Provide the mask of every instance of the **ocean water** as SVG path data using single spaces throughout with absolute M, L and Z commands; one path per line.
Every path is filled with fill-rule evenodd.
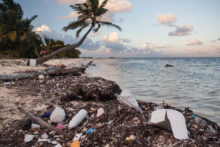
M 220 124 L 220 58 L 128 58 L 124 59 L 95 59 L 94 62 L 97 66 L 92 66 L 87 69 L 88 76 L 97 76 L 102 77 L 106 79 L 112 80 L 119 84 L 122 89 L 129 89 L 136 97 L 136 98 L 141 100 L 155 102 L 159 104 L 164 100 L 173 106 L 182 108 L 186 107 L 190 107 L 196 114 L 202 115 Z M 163 67 L 167 64 L 175 65 L 169 68 Z

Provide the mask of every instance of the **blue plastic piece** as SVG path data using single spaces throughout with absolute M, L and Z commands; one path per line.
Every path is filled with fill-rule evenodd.
M 195 114 L 193 114 L 192 113 L 191 118 L 195 118 Z
M 40 116 L 43 118 L 50 117 L 51 113 L 52 112 L 46 112 Z
M 90 129 L 86 131 L 86 135 L 90 134 L 96 131 L 96 129 L 92 128 L 90 128 Z

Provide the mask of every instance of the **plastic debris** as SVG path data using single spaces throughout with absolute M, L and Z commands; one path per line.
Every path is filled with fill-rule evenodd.
M 104 115 L 104 111 L 105 112 L 103 108 L 99 108 L 97 111 L 97 113 L 96 117 L 100 117 L 103 113 Z
M 71 147 L 80 147 L 80 142 L 78 140 L 74 140 L 71 145 Z
M 40 138 L 39 137 L 38 142 L 51 142 L 51 140 L 49 139 L 44 139 Z
M 38 76 L 39 80 L 43 80 L 45 78 L 44 75 L 40 75 Z
M 58 144 L 58 142 L 56 141 L 52 141 L 50 142 L 54 145 Z
M 127 89 L 126 89 L 124 90 L 123 90 L 121 94 L 118 96 L 117 95 L 117 100 L 121 103 L 123 103 L 129 106 L 134 108 L 139 111 L 142 111 L 140 107 L 139 106 L 139 105 L 136 100 L 136 99 L 131 92 Z
M 191 118 L 195 118 L 195 114 L 193 114 L 192 113 Z
M 158 109 L 160 110 L 153 111 L 150 119 L 150 123 L 153 123 L 161 127 L 166 129 L 170 129 L 171 127 L 174 137 L 180 140 L 184 139 L 188 139 L 188 131 L 186 127 L 186 123 L 183 114 L 175 110 L 169 109 Z
M 39 129 L 40 127 L 40 125 L 36 124 L 32 124 L 31 127 L 33 129 Z
M 79 133 L 75 135 L 73 141 L 75 140 L 79 140 L 83 133 Z
M 132 139 L 130 137 L 126 137 L 126 141 L 130 141 Z
M 91 111 L 95 111 L 95 108 L 91 107 L 90 109 Z
M 41 138 L 44 139 L 48 139 L 50 137 L 45 133 L 41 135 Z
M 43 118 L 50 117 L 51 113 L 52 112 L 46 112 L 40 116 Z
M 86 135 L 90 134 L 96 131 L 96 129 L 92 128 L 90 128 L 90 129 L 86 131 Z
M 62 108 L 58 107 L 57 106 L 51 114 L 50 117 L 50 121 L 55 123 L 59 123 L 63 121 L 65 118 L 65 112 Z
M 30 134 L 25 134 L 24 142 L 28 142 L 32 141 L 35 136 Z
M 30 66 L 36 66 L 36 59 L 30 59 L 29 62 L 30 62 Z
M 55 146 L 53 147 L 62 147 L 60 143 L 59 143 Z
M 65 126 L 63 124 L 59 123 L 58 123 L 56 127 L 57 128 L 61 130 L 64 130 L 65 128 Z
M 27 119 L 25 122 L 24 127 L 23 125 L 23 130 L 29 130 L 31 128 L 32 122 L 30 119 Z
M 130 139 L 133 140 L 137 139 L 136 138 L 134 135 L 130 135 Z
M 13 83 L 10 82 L 4 82 L 5 85 L 9 85 Z
M 88 113 L 85 109 L 81 109 L 71 120 L 69 123 L 69 128 L 74 128 L 78 126 L 88 115 Z

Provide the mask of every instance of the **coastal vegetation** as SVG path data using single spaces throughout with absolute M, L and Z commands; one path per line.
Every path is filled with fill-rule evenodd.
M 43 56 L 46 54 L 51 53 L 60 48 L 66 47 L 69 46 L 69 45 L 60 40 L 56 40 L 46 37 L 43 38 L 35 32 L 33 30 L 33 25 L 31 24 L 37 17 L 37 15 L 35 15 L 30 18 L 24 18 L 23 16 L 24 14 L 20 4 L 16 3 L 12 0 L 3 0 L 0 4 L 0 57 L 9 58 L 38 58 Z M 61 53 L 56 55 L 55 57 L 58 58 L 68 57 L 71 58 L 77 58 L 81 54 L 79 50 L 75 49 L 73 49 L 73 50 Z
M 72 5 L 70 7 L 77 12 L 78 16 L 76 21 L 71 22 L 66 26 L 62 29 L 65 31 L 72 30 L 77 30 L 76 33 L 76 37 L 79 37 L 81 32 L 86 28 L 89 27 L 89 28 L 79 41 L 74 44 L 67 46 L 61 48 L 56 50 L 49 54 L 43 57 L 37 58 L 37 64 L 40 64 L 61 53 L 64 52 L 74 49 L 82 44 L 88 35 L 91 31 L 96 32 L 98 32 L 101 27 L 102 26 L 113 27 L 119 30 L 121 30 L 121 28 L 119 26 L 107 21 L 104 21 L 101 19 L 104 14 L 109 10 L 105 8 L 105 7 L 108 1 L 109 0 L 104 0 L 101 4 L 99 0 L 86 0 L 86 2 L 84 3 Z

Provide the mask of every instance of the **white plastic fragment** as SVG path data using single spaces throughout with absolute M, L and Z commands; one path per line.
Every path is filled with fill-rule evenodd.
M 153 123 L 157 125 L 166 129 L 171 129 L 175 138 L 181 140 L 190 138 L 188 136 L 188 131 L 186 127 L 186 123 L 183 114 L 175 110 L 169 109 L 160 109 L 152 112 L 150 120 L 150 123 Z
M 49 139 L 44 139 L 40 138 L 39 137 L 38 142 L 51 142 L 51 140 Z
M 62 147 L 60 143 L 55 146 L 53 147 Z
M 30 66 L 36 66 L 36 59 L 30 59 L 30 60 L 29 63 L 30 61 Z
M 81 109 L 71 120 L 69 123 L 69 128 L 74 128 L 78 126 L 88 115 L 88 113 L 85 109 Z
M 78 133 L 74 136 L 73 141 L 78 140 L 79 140 L 83 133 Z
M 44 78 L 44 75 L 40 75 L 37 77 L 41 80 L 45 79 Z
M 50 117 L 50 121 L 56 123 L 61 123 L 65 118 L 65 112 L 62 108 L 58 107 L 57 106 L 51 114 Z
M 32 122 L 31 128 L 34 129 L 39 129 L 40 127 L 41 126 L 37 124 L 33 124 Z
M 140 107 L 139 108 L 139 104 L 138 104 L 136 99 L 134 95 L 129 91 L 131 90 L 126 89 L 124 90 L 123 90 L 121 94 L 117 97 L 117 100 L 121 103 L 123 103 L 129 106 L 134 108 L 139 111 L 142 111 Z
M 103 108 L 99 108 L 97 111 L 97 113 L 96 117 L 100 117 L 103 113 L 104 115 L 104 109 Z
M 52 141 L 50 142 L 54 145 L 58 144 L 58 142 L 56 141 Z
M 45 133 L 41 135 L 41 138 L 46 139 L 48 139 L 50 137 Z
M 34 135 L 29 134 L 25 134 L 24 142 L 29 142 L 33 140 L 34 136 Z

